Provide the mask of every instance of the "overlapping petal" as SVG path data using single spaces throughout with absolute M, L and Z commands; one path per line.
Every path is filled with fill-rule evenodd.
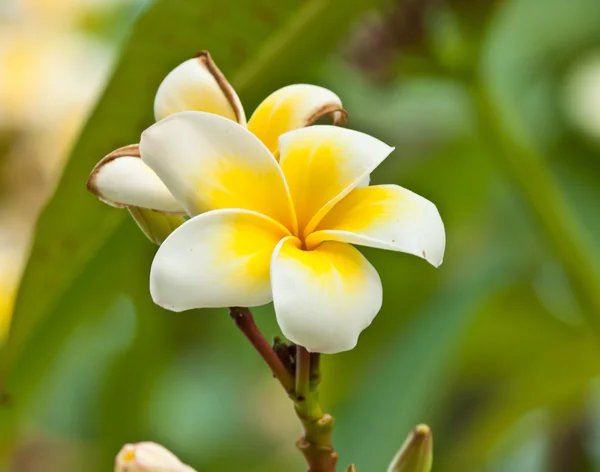
M 335 205 L 320 222 L 315 231 L 308 236 L 306 243 L 308 248 L 314 248 L 323 241 L 338 241 L 409 253 L 424 258 L 436 267 L 442 263 L 445 247 L 445 232 L 443 223 L 435 204 L 413 192 L 396 185 L 381 185 L 355 189 Z
M 156 94 L 154 106 L 156 120 L 158 121 L 172 114 L 185 111 L 201 111 L 220 115 L 245 125 L 246 119 L 242 105 L 235 91 L 213 61 L 208 51 L 202 51 L 194 58 L 184 62 L 171 71 L 162 82 Z
M 325 242 L 311 251 L 302 250 L 298 238 L 288 237 L 280 242 L 273 254 L 271 270 L 271 280 L 274 304 L 278 322 L 285 336 L 292 341 L 314 352 L 335 353 L 351 349 L 356 345 L 359 333 L 369 325 L 381 307 L 382 299 L 382 286 L 377 272 L 358 250 L 348 244 L 336 242 Z
M 278 223 L 258 213 L 242 210 L 225 209 L 208 212 L 190 219 L 172 233 L 160 247 L 153 261 L 150 278 L 150 290 L 155 303 L 173 311 L 181 311 L 194 308 L 236 306 L 259 306 L 271 301 L 270 264 L 272 253 L 278 242 L 289 235 L 288 231 Z
M 287 181 L 295 207 L 298 221 L 299 234 L 307 235 L 312 231 L 327 212 L 340 200 L 353 189 L 364 182 L 368 176 L 389 154 L 394 149 L 381 141 L 364 133 L 333 126 L 312 126 L 287 133 L 280 138 L 280 163 Z
M 185 213 L 182 207 L 155 173 L 140 159 L 137 145 L 131 145 L 117 150 L 103 158 L 94 168 L 88 180 L 87 187 L 103 201 L 115 207 L 137 206 L 167 213 L 181 214 Z
M 255 111 L 248 123 L 249 130 L 259 137 L 268 148 L 275 154 L 278 149 L 278 140 L 281 135 L 289 131 L 307 126 L 312 124 L 325 115 L 330 115 L 334 124 L 344 124 L 347 113 L 343 110 L 340 98 L 328 89 L 316 85 L 296 84 L 281 88 L 270 95 L 263 101 Z
M 214 209 L 233 208 L 252 210 L 273 218 L 292 230 L 295 226 L 294 210 L 282 171 L 274 157 L 260 141 L 245 128 L 232 121 L 210 113 L 184 112 L 170 116 L 147 129 L 142 135 L 140 146 L 142 159 L 152 168 L 190 215 L 194 215 Z

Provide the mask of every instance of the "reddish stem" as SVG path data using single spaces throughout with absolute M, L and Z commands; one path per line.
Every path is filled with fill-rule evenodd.
M 282 386 L 289 395 L 293 395 L 295 383 L 294 379 L 288 371 L 283 363 L 273 350 L 271 346 L 259 330 L 249 309 L 244 307 L 230 307 L 229 312 L 231 317 L 241 331 L 247 338 L 270 368 L 274 376 L 280 382 Z

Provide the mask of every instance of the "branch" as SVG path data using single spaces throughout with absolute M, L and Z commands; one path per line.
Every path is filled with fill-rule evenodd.
M 338 456 L 332 446 L 331 435 L 334 422 L 332 415 L 323 413 L 318 400 L 318 385 L 320 377 L 319 368 L 319 355 L 309 353 L 303 346 L 297 346 L 296 365 L 296 394 L 294 398 L 297 416 L 302 422 L 304 433 L 295 444 L 305 457 L 308 467 L 307 472 L 335 472 Z
M 304 434 L 297 440 L 296 445 L 303 454 L 308 465 L 307 472 L 335 472 L 338 456 L 331 443 L 331 434 L 334 422 L 332 416 L 323 412 L 318 401 L 318 386 L 320 382 L 319 353 L 310 353 L 302 346 L 296 346 L 296 377 L 294 378 L 280 357 L 267 341 L 256 325 L 249 309 L 244 307 L 229 307 L 229 314 L 237 326 L 258 352 L 294 402 L 296 413 L 302 423 Z
M 273 350 L 271 346 L 259 330 L 249 309 L 244 307 L 230 307 L 229 312 L 232 319 L 270 368 L 275 378 L 277 378 L 286 392 L 291 396 L 294 392 L 294 379 L 281 360 Z

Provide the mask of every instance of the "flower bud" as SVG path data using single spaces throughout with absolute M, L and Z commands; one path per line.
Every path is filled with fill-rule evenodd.
M 388 472 L 430 472 L 432 466 L 433 454 L 433 441 L 430 428 L 426 425 L 418 425 L 410 434 L 388 468 Z
M 115 463 L 115 472 L 196 472 L 192 468 L 184 464 L 173 454 L 161 445 L 150 442 L 143 442 L 134 444 L 125 444 L 117 456 Z
M 159 121 L 175 113 L 189 111 L 198 111 L 212 113 L 228 118 L 245 126 L 246 120 L 242 105 L 236 92 L 216 65 L 207 51 L 201 51 L 192 59 L 185 61 L 169 73 L 160 85 L 155 98 L 154 108 L 156 121 Z

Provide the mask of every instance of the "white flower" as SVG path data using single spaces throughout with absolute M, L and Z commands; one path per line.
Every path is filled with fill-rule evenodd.
M 349 243 L 411 253 L 426 259 L 436 267 L 442 262 L 445 244 L 444 227 L 436 207 L 429 201 L 399 186 L 387 185 L 364 187 L 359 186 L 393 149 L 367 134 L 333 126 L 312 126 L 285 133 L 279 140 L 279 159 L 253 134 L 235 122 L 213 114 L 197 112 L 184 112 L 172 115 L 149 128 L 142 135 L 140 147 L 143 162 L 151 168 L 192 218 L 174 231 L 160 247 L 151 268 L 151 294 L 157 304 L 174 311 L 203 307 L 256 306 L 273 301 L 278 321 L 285 336 L 311 351 L 333 353 L 353 348 L 361 331 L 371 323 L 382 303 L 382 288 L 378 274 L 369 262 Z
M 236 94 L 206 53 L 172 70 L 160 86 L 155 101 L 157 123 L 143 133 L 140 145 L 119 149 L 101 161 L 93 171 L 87 186 L 104 201 L 116 206 L 134 207 L 170 214 L 187 214 L 193 217 L 177 228 L 161 245 L 151 269 L 151 293 L 156 303 L 175 312 L 200 307 L 255 306 L 273 302 L 280 327 L 288 338 L 314 352 L 334 353 L 354 348 L 360 332 L 370 324 L 382 304 L 382 286 L 376 270 L 350 243 L 416 254 L 437 267 L 442 261 L 445 244 L 444 226 L 434 204 L 408 190 L 394 185 L 368 186 L 370 174 L 393 149 L 369 135 L 333 126 L 307 126 L 328 113 L 335 123 L 342 123 L 346 115 L 337 96 L 328 90 L 313 85 L 292 85 L 276 91 L 259 106 L 248 123 Z
M 143 442 L 135 444 L 128 444 L 123 447 L 117 456 L 115 462 L 115 472 L 196 472 L 192 468 L 182 463 L 178 458 L 165 448 L 158 444 L 150 442 Z

